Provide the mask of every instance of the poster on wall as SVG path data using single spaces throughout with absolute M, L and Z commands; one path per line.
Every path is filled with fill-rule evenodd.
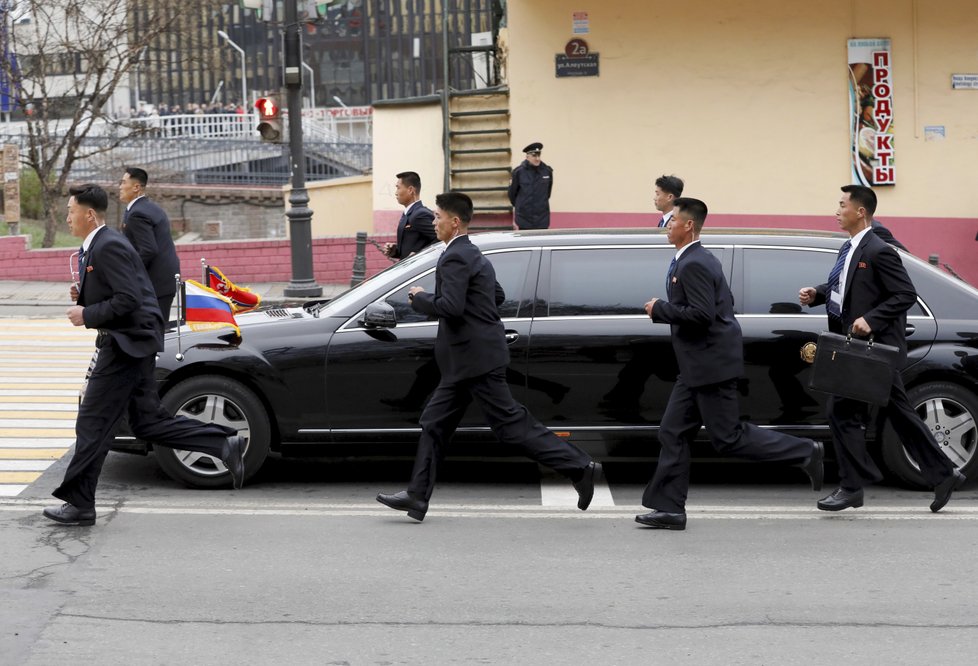
M 850 122 L 850 161 L 853 183 L 868 186 L 895 185 L 895 179 L 892 62 L 890 39 L 850 39 L 848 43 L 849 104 Z

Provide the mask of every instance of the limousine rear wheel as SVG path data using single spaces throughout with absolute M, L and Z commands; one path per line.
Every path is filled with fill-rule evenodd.
M 247 442 L 244 458 L 246 479 L 252 476 L 263 464 L 269 451 L 271 430 L 268 416 L 263 404 L 250 389 L 235 379 L 213 375 L 205 375 L 190 378 L 177 384 L 162 397 L 162 403 L 171 413 L 206 422 L 218 423 L 235 429 Z M 160 467 L 172 478 L 190 487 L 203 488 L 227 487 L 231 483 L 229 471 L 220 459 L 201 453 L 155 447 L 155 453 Z
M 908 398 L 926 424 L 941 451 L 968 477 L 978 475 L 978 397 L 961 386 L 945 382 L 936 382 L 918 385 L 908 390 Z M 892 426 L 889 422 L 884 431 L 882 451 L 884 461 L 890 472 L 901 481 L 913 487 L 928 489 L 916 464 L 902 445 Z

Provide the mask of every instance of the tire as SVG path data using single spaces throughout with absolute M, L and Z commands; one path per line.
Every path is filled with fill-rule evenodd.
M 254 475 L 263 464 L 269 452 L 271 429 L 268 415 L 263 404 L 252 391 L 236 380 L 222 376 L 204 375 L 189 378 L 173 386 L 160 400 L 170 413 L 212 423 L 217 423 L 237 429 L 247 442 L 244 458 L 245 480 Z M 173 479 L 193 488 L 211 488 L 231 486 L 230 474 L 221 460 L 205 454 L 162 447 L 153 447 L 159 466 Z
M 918 385 L 908 390 L 908 398 L 935 437 L 939 447 L 963 474 L 970 477 L 974 475 L 978 465 L 978 396 L 959 385 L 945 382 L 936 382 Z M 882 457 L 887 468 L 898 480 L 911 487 L 928 489 L 915 462 L 911 459 L 891 426 L 888 422 L 883 433 L 882 448 Z

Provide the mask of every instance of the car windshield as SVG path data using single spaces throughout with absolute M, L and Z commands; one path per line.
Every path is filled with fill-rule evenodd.
M 443 243 L 436 243 L 417 253 L 395 263 L 327 302 L 312 313 L 318 317 L 327 317 L 335 315 L 341 315 L 346 316 L 348 308 L 359 302 L 364 291 L 372 288 L 376 282 L 396 282 L 402 279 L 405 275 L 415 272 L 415 267 L 420 263 L 426 263 L 433 253 L 440 253 L 445 247 Z

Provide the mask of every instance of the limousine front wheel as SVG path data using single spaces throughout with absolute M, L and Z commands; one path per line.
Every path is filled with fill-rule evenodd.
M 933 382 L 916 386 L 908 390 L 908 399 L 927 426 L 938 447 L 960 471 L 970 478 L 978 475 L 978 396 L 956 384 L 945 382 Z M 890 472 L 905 484 L 919 488 L 926 488 L 918 466 L 902 445 L 892 426 L 889 422 L 884 431 L 882 446 L 883 459 Z

